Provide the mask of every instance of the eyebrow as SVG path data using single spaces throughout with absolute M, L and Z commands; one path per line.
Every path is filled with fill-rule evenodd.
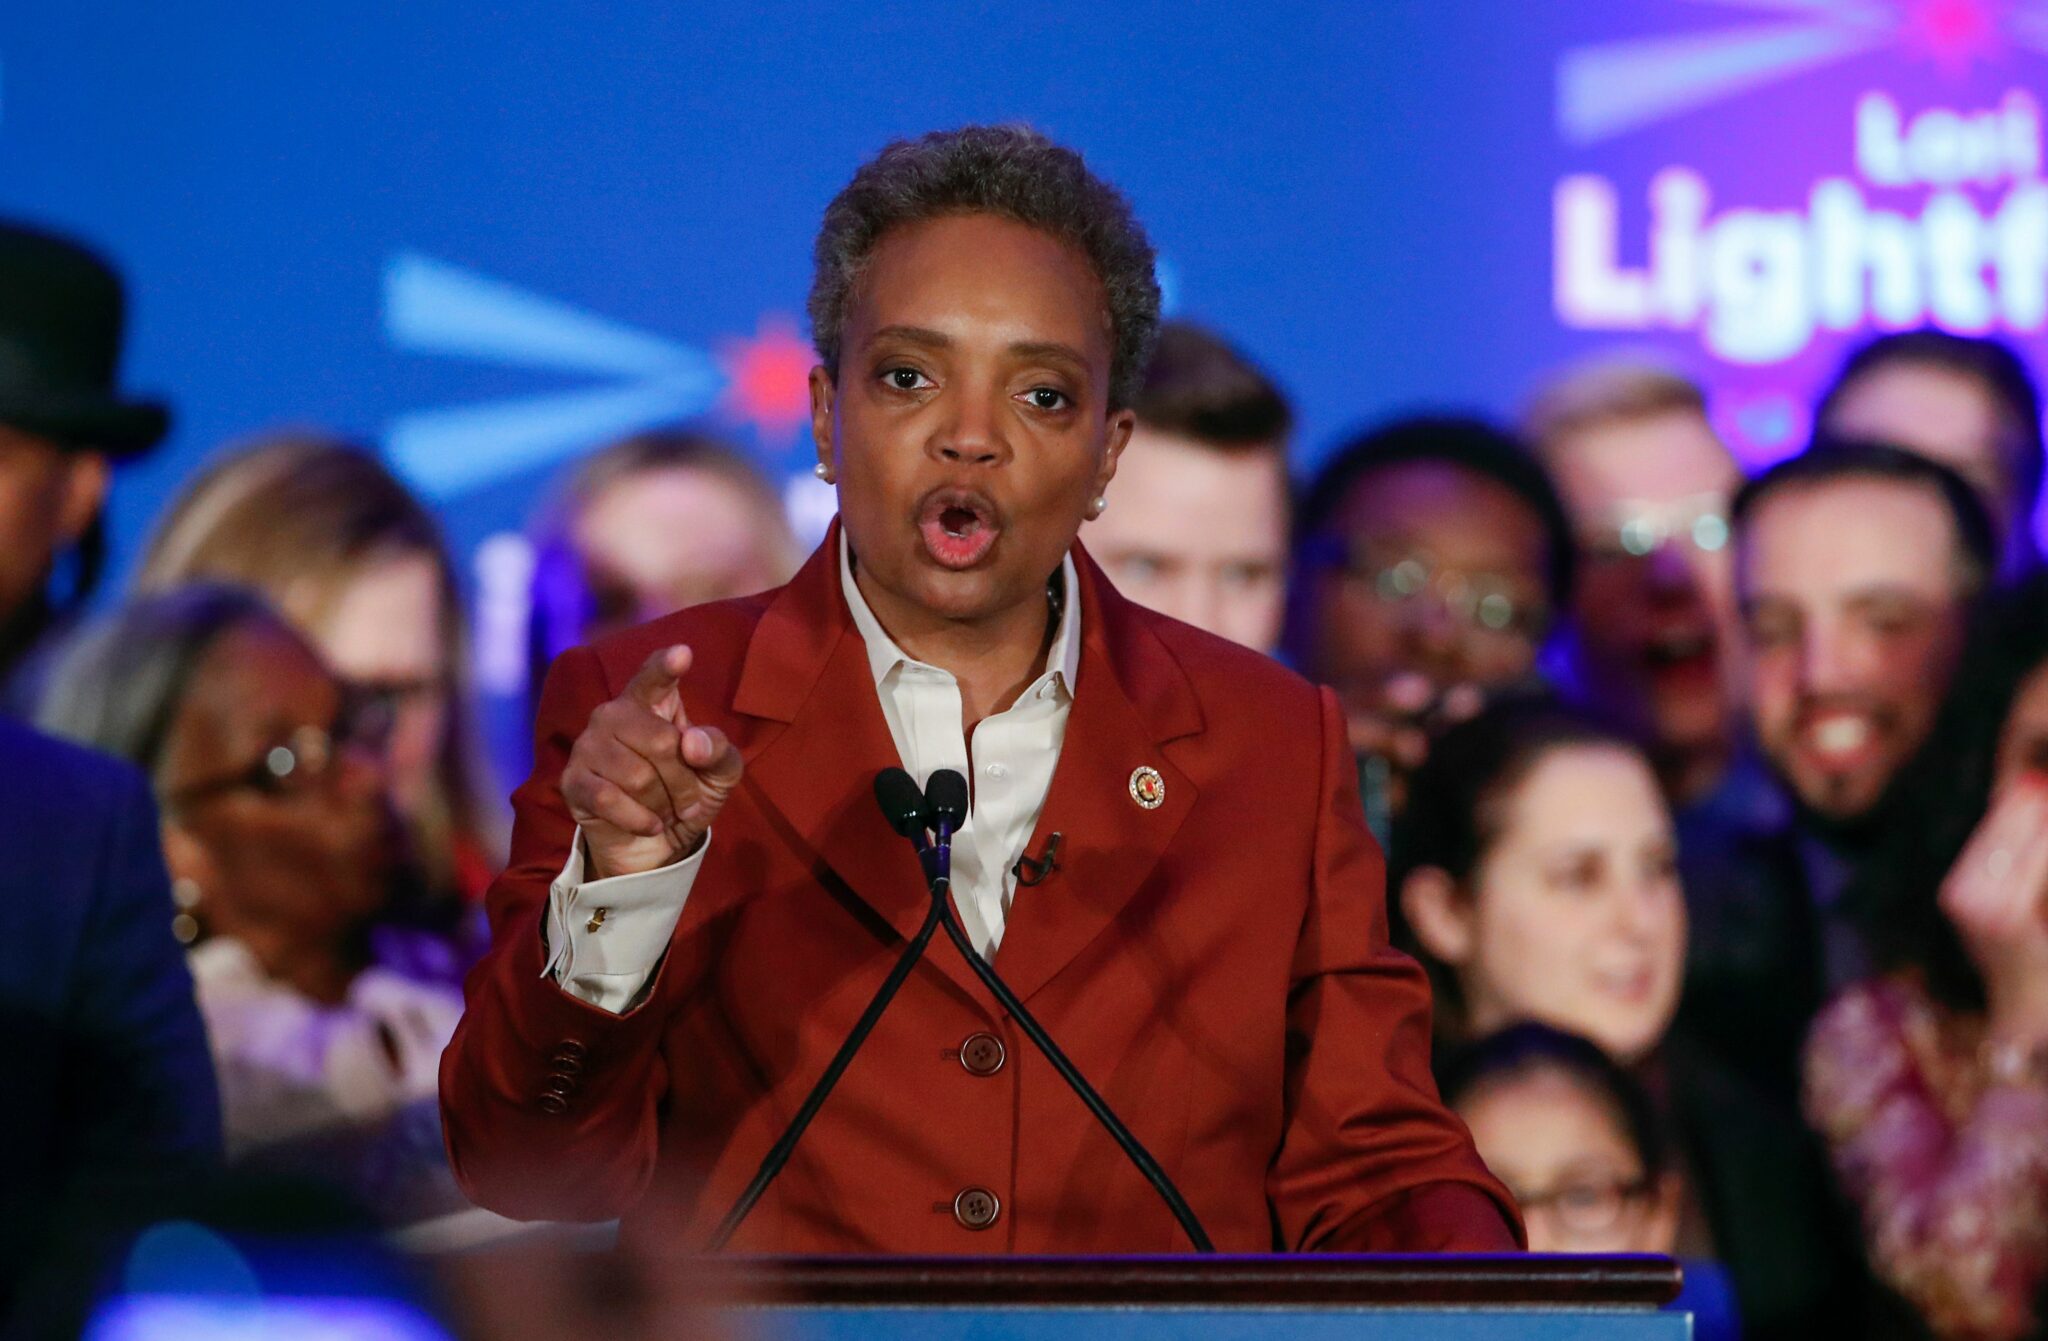
M 1018 341 L 1010 344 L 1005 352 L 1026 359 L 1048 359 L 1068 361 L 1081 368 L 1088 366 L 1085 356 L 1073 347 L 1059 341 Z M 951 348 L 956 343 L 950 335 L 932 329 L 900 324 L 878 328 L 870 338 L 870 342 L 893 338 L 936 348 Z

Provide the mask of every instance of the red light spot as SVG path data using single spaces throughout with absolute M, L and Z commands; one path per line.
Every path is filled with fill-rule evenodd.
M 762 316 L 752 337 L 730 337 L 720 340 L 717 358 L 729 381 L 720 407 L 731 416 L 751 424 L 762 438 L 780 438 L 809 419 L 808 374 L 817 361 L 813 347 L 799 335 L 797 324 L 785 315 L 772 313 Z
M 1910 40 L 1948 74 L 1965 74 L 1973 61 L 1991 55 L 1998 45 L 2000 24 L 1994 12 L 1994 0 L 1911 0 L 1906 15 Z

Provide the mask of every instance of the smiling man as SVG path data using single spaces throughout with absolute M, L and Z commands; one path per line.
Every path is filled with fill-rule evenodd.
M 1955 473 L 1897 449 L 1878 446 L 1835 446 L 1816 449 L 1763 475 L 1737 498 L 1740 590 L 1751 655 L 1750 683 L 1757 736 L 1776 769 L 1805 809 L 1824 823 L 1850 826 L 1874 811 L 1899 771 L 1930 736 L 1962 649 L 1970 605 L 1988 577 L 1995 545 L 1982 507 Z
M 1418 967 L 1386 946 L 1382 859 L 1363 828 L 1338 704 L 1269 659 L 1132 605 L 1074 541 L 1108 494 L 1159 308 L 1150 247 L 1123 199 L 1070 152 L 1023 128 L 971 128 L 890 146 L 829 205 L 815 249 L 813 419 L 820 474 L 839 489 L 840 520 L 791 584 L 762 596 L 698 607 L 565 654 L 551 673 L 538 715 L 535 772 L 518 794 L 513 863 L 489 896 L 497 944 L 470 980 L 467 1017 L 443 1060 L 444 1113 L 454 1169 L 477 1202 L 517 1217 L 622 1219 L 628 1240 L 698 1246 L 735 1200 L 923 919 L 928 900 L 915 856 L 873 804 L 877 771 L 958 769 L 974 789 L 954 855 L 952 899 L 969 936 L 1176 1181 L 1215 1244 L 1226 1251 L 1511 1249 L 1520 1237 L 1513 1209 L 1428 1079 L 1428 994 Z M 948 944 L 917 966 L 732 1246 L 762 1252 L 1138 1252 L 1185 1250 L 1193 1240 Z M 1058 834 L 1058 861 L 1023 869 Z
M 1737 495 L 1733 509 L 1737 581 L 1749 652 L 1749 697 L 1758 744 L 1797 805 L 1797 836 L 1818 921 L 1824 992 L 1859 976 L 1866 966 L 1835 906 L 1836 897 L 1888 827 L 1911 817 L 1896 815 L 1901 780 L 1938 726 L 1978 599 L 1998 561 L 1996 530 L 1978 495 L 1956 472 L 1898 447 L 1825 441 L 1759 475 Z

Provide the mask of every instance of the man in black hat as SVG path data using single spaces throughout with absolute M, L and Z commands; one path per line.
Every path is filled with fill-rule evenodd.
M 217 1088 L 187 966 L 171 932 L 172 904 L 149 781 L 127 766 L 0 720 L 0 852 L 35 855 L 0 865 L 0 1023 L 11 1054 L 0 1115 L 0 1334 L 59 1334 L 66 1329 L 43 1325 L 31 1287 L 52 1290 L 73 1243 L 64 1228 L 75 1215 L 91 1226 L 115 1221 L 218 1160 L 221 1140 Z M 164 435 L 169 418 L 161 405 L 120 400 L 114 388 L 124 315 L 122 282 L 106 263 L 75 242 L 0 220 L 0 681 L 22 670 L 21 661 L 89 594 L 101 561 L 100 518 L 112 462 L 144 452 Z
M 137 456 L 159 442 L 169 426 L 162 404 L 122 400 L 114 386 L 126 312 L 122 281 L 106 262 L 78 243 L 24 225 L 0 221 L 0 685 L 12 677 L 33 647 L 91 592 L 103 560 L 102 513 L 112 462 Z M 64 559 L 65 581 L 53 581 Z

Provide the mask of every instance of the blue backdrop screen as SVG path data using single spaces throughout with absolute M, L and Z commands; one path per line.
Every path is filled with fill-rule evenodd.
M 808 243 L 823 205 L 856 164 L 889 139 L 970 120 L 1026 120 L 1075 145 L 1133 197 L 1159 248 L 1170 307 L 1226 331 L 1274 370 L 1300 403 L 1303 468 L 1355 423 L 1417 405 L 1513 410 L 1543 369 L 1621 341 L 1648 347 L 1706 376 L 1724 429 L 1752 461 L 1787 451 L 1806 432 L 1805 404 L 1850 341 L 1874 329 L 1934 323 L 2013 336 L 2038 360 L 2048 319 L 2048 199 L 2037 94 L 2048 69 L 2048 5 L 2039 0 L 1633 0 L 1566 5 L 1490 0 L 1232 6 L 1055 0 L 1006 6 L 721 6 L 630 0 L 599 7 L 533 3 L 156 5 L 15 5 L 0 14 L 0 208 L 79 231 L 119 257 L 136 292 L 128 384 L 173 399 L 179 425 L 164 451 L 122 474 L 112 516 L 117 560 L 131 560 L 150 519 L 182 478 L 222 441 L 276 424 L 325 424 L 374 441 L 437 505 L 473 580 L 566 460 L 611 435 L 678 417 L 722 424 L 780 474 L 802 472 Z M 792 497 L 816 514 L 824 491 L 793 482 Z

